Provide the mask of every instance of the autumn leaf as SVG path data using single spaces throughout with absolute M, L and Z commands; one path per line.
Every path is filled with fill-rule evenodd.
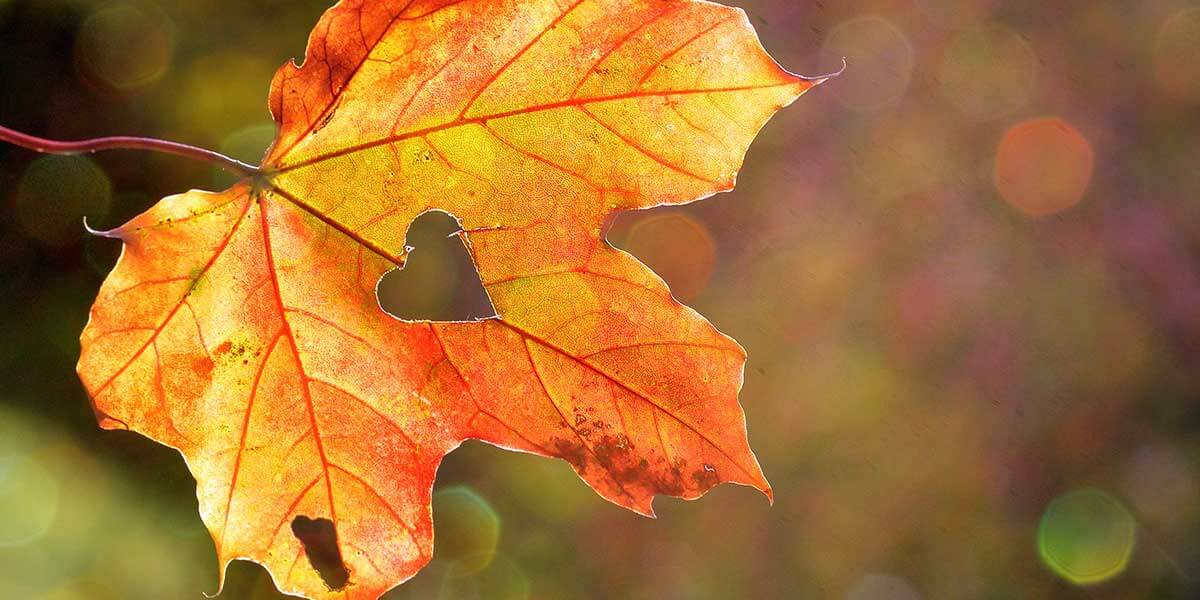
M 616 211 L 684 203 L 731 189 L 747 147 L 769 116 L 818 82 L 785 72 L 763 51 L 743 11 L 695 0 L 344 0 L 325 14 L 310 37 L 303 66 L 284 65 L 272 83 L 269 104 L 280 131 L 262 166 L 227 192 L 173 195 L 107 235 L 124 241 L 123 256 L 100 290 L 84 333 L 78 369 L 104 428 L 128 428 L 181 451 L 197 481 L 200 514 L 213 536 L 222 572 L 232 559 L 249 559 L 265 566 L 281 591 L 313 598 L 375 598 L 414 575 L 433 554 L 431 491 L 441 458 L 468 439 L 566 460 L 604 498 L 649 517 L 656 494 L 695 499 L 721 481 L 772 492 L 747 442 L 744 418 L 737 400 L 745 357 L 743 348 L 672 297 L 663 281 L 639 262 L 603 241 L 603 226 Z M 453 214 L 498 317 L 475 322 L 405 322 L 381 311 L 374 288 L 384 273 L 404 266 L 406 230 L 417 216 L 433 209 Z

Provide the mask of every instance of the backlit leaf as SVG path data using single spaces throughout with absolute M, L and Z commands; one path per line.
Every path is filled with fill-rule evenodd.
M 602 228 L 616 211 L 688 202 L 731 188 L 747 147 L 769 116 L 818 82 L 789 74 L 767 57 L 742 11 L 694 0 L 344 0 L 325 14 L 312 33 L 303 66 L 286 65 L 276 74 L 269 100 L 279 134 L 258 175 L 222 193 L 192 192 L 168 198 L 109 235 L 124 241 L 124 254 L 100 292 L 83 337 L 79 369 L 104 428 L 130 428 L 181 451 L 197 481 L 200 512 L 214 539 L 222 568 L 238 557 L 264 564 L 282 591 L 314 598 L 374 598 L 414 575 L 432 556 L 431 490 L 441 459 L 467 438 L 566 460 L 603 498 L 648 516 L 657 493 L 692 499 L 724 481 L 771 491 L 748 444 L 738 396 L 745 357 L 743 349 L 675 299 L 654 272 L 602 240 Z M 498 317 L 474 322 L 405 322 L 389 316 L 378 305 L 375 288 L 382 274 L 404 265 L 408 224 L 430 209 L 454 214 Z

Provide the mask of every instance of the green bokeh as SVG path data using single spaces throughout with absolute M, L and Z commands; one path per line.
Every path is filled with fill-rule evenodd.
M 1038 531 L 1038 552 L 1045 564 L 1058 575 L 1076 584 L 1084 585 L 1100 583 L 1119 575 L 1128 565 L 1135 543 L 1136 522 L 1121 503 L 1101 490 L 1086 488 L 1059 496 L 1047 506 Z
M 501 532 L 501 519 L 489 502 L 472 489 L 460 485 L 438 491 L 434 496 L 433 501 L 436 534 L 435 547 L 435 558 L 440 561 L 452 563 L 456 574 L 461 576 L 477 573 L 488 567 L 495 555 Z

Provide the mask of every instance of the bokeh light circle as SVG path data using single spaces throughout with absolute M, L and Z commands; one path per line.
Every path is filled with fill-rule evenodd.
M 635 223 L 621 242 L 621 247 L 641 260 L 667 282 L 673 295 L 678 299 L 685 302 L 693 299 L 707 287 L 717 258 L 715 244 L 706 226 L 702 223 L 682 213 L 673 212 L 649 216 Z
M 54 476 L 36 461 L 24 455 L 0 455 L 0 548 L 11 548 L 27 545 L 40 539 L 50 528 L 56 518 L 59 501 L 59 485 Z
M 1083 488 L 1058 497 L 1048 505 L 1042 517 L 1037 536 L 1038 553 L 1043 562 L 1056 574 L 1075 584 L 1088 585 L 1106 581 L 1120 574 L 1128 565 L 1135 544 L 1136 522 L 1120 502 L 1101 490 L 1090 488 Z
M 843 58 L 850 67 L 837 78 L 826 84 L 831 92 L 843 105 L 860 112 L 876 111 L 896 102 L 906 93 L 911 80 L 914 63 L 913 47 L 906 34 L 890 21 L 882 17 L 874 15 L 850 19 L 833 28 L 822 45 L 821 54 L 822 70 L 831 72 L 841 69 Z
M 1200 102 L 1200 7 L 1182 10 L 1170 17 L 1163 25 L 1158 33 L 1153 46 L 1153 72 L 1155 83 L 1167 94 L 1178 99 L 1191 102 Z
M 175 46 L 174 24 L 164 12 L 153 4 L 121 2 L 103 5 L 92 13 L 83 23 L 76 39 L 76 54 L 79 64 L 90 77 L 110 87 L 124 90 L 148 86 L 160 80 L 169 70 Z
M 1059 118 L 1038 118 L 1009 127 L 1001 140 L 995 157 L 994 183 L 1000 196 L 1011 205 L 1031 216 L 1040 217 L 1062 212 L 1078 204 L 1088 189 L 1094 169 L 1094 152 L 1088 140 L 1070 124 Z
M 968 116 L 979 119 L 991 119 L 1011 113 L 1028 103 L 1034 83 L 1037 64 L 1035 54 L 1030 44 L 1011 28 L 997 21 L 982 21 L 958 33 L 945 49 L 940 67 L 941 92 L 959 111 Z
M 44 156 L 29 165 L 17 187 L 15 203 L 15 216 L 23 231 L 32 237 L 50 245 L 61 246 L 80 239 L 85 233 L 83 217 L 102 218 L 108 214 L 111 198 L 111 184 L 105 172 L 89 158 L 82 156 Z
M 433 506 L 437 539 L 434 552 L 439 560 L 453 562 L 457 574 L 468 575 L 480 572 L 488 567 L 495 556 L 501 532 L 501 519 L 489 502 L 472 489 L 462 486 L 455 486 L 436 492 L 433 498 Z

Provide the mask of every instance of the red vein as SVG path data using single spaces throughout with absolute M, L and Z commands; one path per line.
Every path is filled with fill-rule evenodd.
M 461 173 L 483 183 L 491 189 L 493 195 L 498 195 L 495 185 L 492 181 L 480 175 L 462 168 L 449 159 L 447 155 L 438 148 L 431 138 L 426 135 L 420 138 L 426 145 L 431 150 L 443 161 L 445 162 L 448 168 L 455 172 Z M 469 247 L 469 240 L 463 238 L 464 243 Z
M 651 416 L 658 440 L 662 449 L 664 458 L 667 462 L 668 468 L 675 474 L 677 482 L 680 484 L 681 488 L 685 486 L 678 469 L 674 467 L 674 462 L 668 449 L 662 434 L 661 427 L 658 420 L 657 411 L 651 408 Z
M 208 349 L 207 343 L 205 339 L 199 319 L 195 309 L 185 297 L 184 304 L 188 309 L 195 327 L 200 347 L 204 352 L 207 357 L 211 360 L 212 356 Z
M 245 447 L 253 408 L 261 382 L 261 378 L 279 340 L 282 336 L 282 332 L 275 336 L 264 355 L 263 359 L 256 372 L 254 377 L 242 422 L 239 444 L 231 477 L 231 482 L 229 488 L 221 533 L 221 539 L 218 544 L 219 549 L 223 550 L 232 502 L 240 472 L 241 462 Z
M 734 15 L 721 20 L 704 29 L 685 41 L 662 57 L 653 65 L 649 68 L 643 76 L 637 83 L 638 86 L 643 85 L 654 73 L 659 67 L 705 35 L 737 17 Z
M 657 163 L 668 169 L 703 182 L 721 186 L 719 182 L 691 172 L 681 167 L 670 162 L 666 159 L 647 149 L 627 136 L 621 133 L 583 106 L 577 106 L 578 109 L 589 116 L 590 118 L 612 134 L 620 139 L 627 145 Z
M 479 408 L 468 422 L 468 424 L 475 428 L 473 423 L 476 418 L 483 416 L 490 418 L 498 423 L 526 444 L 530 452 L 537 452 L 547 456 L 554 456 L 553 453 L 540 444 L 527 437 L 519 431 L 499 418 L 493 413 Z M 503 443 L 498 440 L 490 440 L 480 437 L 478 430 L 474 430 L 472 437 L 496 444 Z
M 302 434 L 295 439 L 284 454 L 284 457 L 281 462 L 285 464 L 295 451 L 312 433 L 312 429 L 306 429 Z
M 572 5 L 541 30 L 538 34 L 516 53 L 503 65 L 497 71 L 491 75 L 469 100 L 458 116 L 459 120 L 463 119 L 481 96 L 518 60 L 569 15 L 577 7 L 582 4 L 584 0 L 577 0 Z
M 347 90 L 354 79 L 361 71 L 363 66 L 367 61 L 378 42 L 387 36 L 403 14 L 417 0 L 409 0 L 408 4 L 399 10 L 394 17 L 390 20 L 374 43 L 368 47 L 363 37 L 364 54 L 360 61 L 352 70 L 346 79 L 340 91 L 332 94 L 329 102 L 318 118 L 309 122 L 304 132 L 298 135 L 281 155 L 285 155 L 290 152 L 316 128 L 316 124 L 322 121 L 329 112 L 335 105 L 341 94 Z M 327 73 L 332 84 L 332 69 L 328 62 L 328 54 L 326 50 L 326 58 L 321 61 L 325 64 Z M 362 36 L 361 23 L 362 7 L 359 7 L 359 32 Z M 328 29 L 324 38 L 328 40 Z M 329 24 L 332 25 L 332 17 Z M 286 84 L 286 78 L 283 83 Z
M 615 346 L 595 351 L 577 358 L 582 360 L 608 353 L 622 350 L 647 347 L 672 346 L 676 346 L 697 349 L 708 349 L 722 351 L 732 353 L 741 356 L 741 352 L 733 348 L 711 344 L 706 344 L 682 341 L 659 341 L 655 342 L 642 342 Z
M 366 408 L 394 429 L 417 454 L 419 447 L 407 433 L 400 426 L 395 420 L 385 415 L 361 397 L 337 385 L 325 380 L 317 379 L 312 379 L 312 383 L 318 383 L 326 386 L 352 399 Z
M 155 377 L 158 398 L 159 402 L 153 414 L 158 413 L 163 415 L 164 419 L 171 430 L 179 439 L 183 440 L 187 439 L 178 429 L 173 419 L 167 406 L 167 396 L 163 378 L 163 367 L 161 357 L 156 341 L 152 344 L 156 364 Z
M 180 276 L 163 279 L 151 280 L 144 280 L 117 291 L 113 295 L 114 297 L 123 295 L 126 293 L 147 285 L 162 285 L 187 280 L 192 280 L 193 278 L 189 276 Z
M 683 121 L 694 130 L 708 137 L 719 145 L 726 146 L 726 140 L 718 136 L 712 131 L 702 127 L 696 123 L 689 117 L 679 110 L 677 102 L 668 101 L 667 106 Z
M 331 463 L 330 468 L 340 471 L 353 479 L 359 483 L 368 491 L 373 494 L 388 511 L 394 519 L 408 534 L 423 556 L 425 550 L 421 548 L 416 536 L 416 531 L 414 527 L 403 520 L 392 505 L 370 484 L 361 477 L 339 465 Z
M 468 47 L 465 43 L 454 55 L 450 57 L 431 74 L 423 79 L 414 90 L 397 116 L 394 122 L 394 127 L 399 125 L 402 119 L 406 116 L 408 111 L 417 98 L 431 81 L 443 73 L 450 64 L 458 60 Z
M 483 285 L 488 286 L 492 286 L 504 284 L 526 279 L 546 277 L 570 274 L 575 274 L 595 277 L 629 285 L 629 286 L 649 292 L 653 291 L 651 288 L 628 280 L 613 276 L 586 270 L 583 268 L 575 268 L 551 272 L 516 275 L 488 282 Z
M 293 512 L 302 500 L 321 478 L 320 476 L 317 476 L 298 494 L 283 515 L 275 528 L 271 540 L 274 541 L 283 525 L 287 522 L 287 517 L 291 516 Z
M 264 248 L 268 271 L 272 279 L 276 306 L 283 322 L 283 333 L 290 345 L 295 364 L 302 381 L 302 388 L 308 415 L 313 432 L 313 436 L 323 468 L 331 520 L 337 524 L 337 517 L 331 482 L 328 471 L 329 466 L 315 412 L 310 386 L 310 380 L 307 376 L 300 357 L 299 349 L 287 318 L 287 311 L 282 299 L 282 294 L 275 265 L 266 208 L 268 204 L 260 195 L 259 202 Z
M 154 333 L 146 341 L 133 355 L 133 356 L 92 393 L 93 398 L 97 396 L 122 374 L 150 346 L 183 305 L 187 295 L 183 294 L 161 323 L 153 329 Z M 201 268 L 197 277 L 203 277 L 223 253 L 247 216 L 251 203 L 247 198 L 246 206 L 227 236 L 215 250 L 213 255 L 205 265 Z
M 408 21 L 414 21 L 426 18 L 441 11 L 467 1 L 469 0 L 453 0 L 455 1 L 448 2 L 437 7 L 420 14 L 408 17 L 401 17 L 401 20 Z
M 634 36 L 662 18 L 681 9 L 686 3 L 667 4 L 667 8 L 660 11 L 652 17 L 620 38 L 592 65 L 572 91 L 571 98 L 575 97 L 598 67 L 602 64 L 614 53 L 630 41 Z
M 560 165 L 532 152 L 521 148 L 503 137 L 487 123 L 483 123 L 482 127 L 489 135 L 505 146 L 520 154 L 542 163 L 562 173 L 579 180 L 597 192 L 597 194 L 601 194 L 602 190 L 594 183 L 581 174 L 572 171 Z
M 468 397 L 476 407 L 476 415 L 482 414 L 491 418 L 509 430 L 532 447 L 546 454 L 550 454 L 543 446 L 525 437 L 522 433 L 494 414 L 482 408 L 475 396 L 471 387 L 459 368 L 449 354 L 443 339 L 432 323 L 428 323 L 431 332 L 438 343 L 446 363 L 450 365 L 463 385 Z M 486 332 L 486 325 L 484 331 Z
M 725 93 L 766 89 L 797 85 L 793 82 L 689 90 L 639 91 L 613 95 L 585 98 L 570 98 L 566 100 L 449 122 L 427 128 L 391 135 L 313 157 L 293 164 L 281 166 L 267 170 L 265 174 L 270 177 L 310 165 L 375 147 L 409 139 L 420 137 L 436 132 L 471 124 L 476 124 L 510 117 L 568 107 L 577 107 L 589 104 L 640 98 L 679 95 Z
M 345 544 L 349 549 L 354 550 L 362 556 L 377 574 L 386 577 L 386 573 L 377 565 L 370 554 L 357 545 L 346 541 Z
M 616 485 L 621 492 L 630 499 L 634 498 L 624 487 L 611 471 L 601 462 L 598 455 L 577 430 L 570 423 L 548 389 L 530 349 L 531 338 L 522 341 L 531 370 L 542 389 L 549 403 L 560 416 L 565 427 L 571 431 L 579 441 L 582 447 L 597 460 L 595 461 Z
M 141 331 L 154 331 L 156 327 L 150 326 L 129 326 L 100 332 L 88 340 L 90 344 L 106 336 L 126 333 L 131 333 Z
M 736 467 L 753 480 L 758 479 L 752 472 L 735 459 L 723 448 L 711 440 L 707 435 L 700 431 L 693 425 L 672 414 L 646 394 L 636 390 L 618 379 L 614 376 L 585 361 L 581 360 L 562 348 L 525 329 L 503 320 L 499 320 L 500 323 L 516 332 L 524 337 L 537 342 L 569 358 L 593 371 L 646 402 L 694 433 L 722 454 Z
M 381 350 L 362 337 L 352 333 L 336 323 L 326 318 L 311 312 L 307 310 L 294 307 L 288 307 L 286 311 L 292 313 L 301 315 L 319 322 L 328 326 L 336 330 L 351 339 L 358 342 L 370 350 L 381 359 L 388 360 L 388 356 Z
M 281 196 L 320 220 L 329 226 L 337 230 L 352 240 L 366 247 L 381 257 L 400 267 L 404 266 L 404 260 L 379 247 L 379 246 L 350 230 L 345 226 L 316 209 L 296 196 L 278 187 L 273 186 L 271 191 Z

